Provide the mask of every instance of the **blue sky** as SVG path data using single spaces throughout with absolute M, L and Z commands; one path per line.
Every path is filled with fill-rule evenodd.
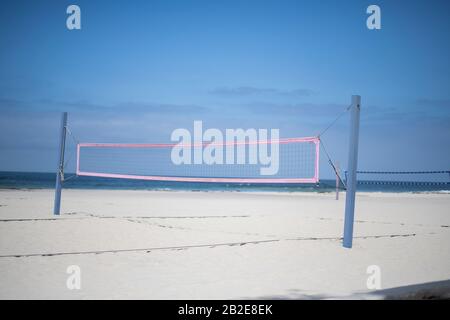
M 61 111 L 68 111 L 71 130 L 81 142 L 166 142 L 175 128 L 192 128 L 193 120 L 203 120 L 204 127 L 229 128 L 279 128 L 281 137 L 316 135 L 347 106 L 353 93 L 362 95 L 362 111 L 359 168 L 369 170 L 414 170 L 449 169 L 450 159 L 450 26 L 448 1 L 268 1 L 262 0 L 230 1 L 98 1 L 11 1 L 3 4 L 0 14 L 0 112 L 0 170 L 33 171 L 54 171 L 56 164 L 57 136 Z M 349 117 L 344 117 L 322 138 L 333 157 L 346 167 Z M 75 3 L 81 7 L 82 30 L 69 31 L 66 27 L 66 7 Z M 368 30 L 366 9 L 371 3 L 381 6 L 382 30 Z M 331 172 L 322 158 L 322 177 L 331 177 Z

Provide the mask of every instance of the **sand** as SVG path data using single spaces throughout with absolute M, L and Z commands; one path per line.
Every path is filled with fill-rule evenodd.
M 450 194 L 420 194 L 358 193 L 357 198 L 354 248 L 346 249 L 341 246 L 345 193 L 338 202 L 332 193 L 278 193 L 133 191 L 115 190 L 63 190 L 62 216 L 52 216 L 53 190 L 0 190 L 0 299 L 258 299 L 265 298 L 304 299 L 368 298 L 405 297 L 418 288 L 441 288 L 441 295 L 449 293 L 450 265 Z M 66 271 L 70 265 L 80 266 L 81 289 L 69 290 L 66 284 L 69 275 Z M 368 267 L 374 265 L 380 270 L 380 289 L 368 287 Z

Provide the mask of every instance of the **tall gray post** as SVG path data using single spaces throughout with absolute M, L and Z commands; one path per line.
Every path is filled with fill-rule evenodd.
M 343 246 L 351 249 L 353 240 L 354 211 L 355 207 L 355 196 L 357 180 L 357 166 L 358 154 L 359 132 L 360 113 L 361 97 L 358 95 L 352 95 L 351 114 L 351 119 L 350 126 L 351 124 L 349 147 L 349 151 L 347 175 L 347 186 L 345 210 L 344 233 L 343 242 Z
M 61 193 L 63 177 L 64 162 L 65 142 L 66 136 L 67 116 L 67 112 L 63 112 L 61 122 L 60 137 L 59 150 L 59 154 L 57 167 L 56 178 L 55 190 L 54 209 L 54 215 L 59 215 L 60 213 Z

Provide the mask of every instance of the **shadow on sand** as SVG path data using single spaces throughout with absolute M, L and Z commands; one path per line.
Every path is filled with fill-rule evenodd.
M 304 293 L 300 290 L 294 289 L 289 290 L 287 294 L 283 295 L 276 295 L 256 297 L 245 297 L 245 299 L 279 300 L 313 300 L 334 299 L 351 300 L 355 299 L 368 300 L 378 299 L 393 300 L 450 300 L 450 280 L 440 281 L 405 286 L 373 291 L 356 293 L 352 295 L 344 296 L 336 296 L 315 294 L 313 295 Z

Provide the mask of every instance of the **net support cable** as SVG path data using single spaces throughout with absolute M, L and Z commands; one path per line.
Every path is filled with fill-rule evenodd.
M 346 109 L 339 114 L 334 120 L 317 135 L 319 142 L 323 149 L 328 159 L 328 162 L 332 168 L 338 178 L 340 182 L 343 186 L 344 191 L 345 190 L 347 189 L 346 184 L 339 173 L 334 162 L 327 151 L 323 142 L 321 138 L 337 121 L 351 109 L 352 105 L 349 105 Z

